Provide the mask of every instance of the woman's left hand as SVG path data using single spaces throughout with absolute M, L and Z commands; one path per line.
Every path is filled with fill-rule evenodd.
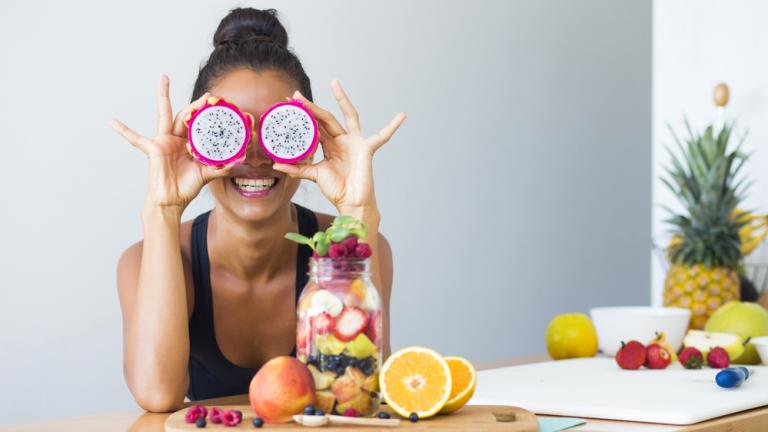
M 398 113 L 393 120 L 376 134 L 366 138 L 362 135 L 358 113 L 341 86 L 338 80 L 333 80 L 331 86 L 335 97 L 344 116 L 346 128 L 342 127 L 333 115 L 305 98 L 298 91 L 294 93 L 294 98 L 300 100 L 312 112 L 318 123 L 324 158 L 315 164 L 309 163 L 289 164 L 275 163 L 273 168 L 295 178 L 311 180 L 319 185 L 321 191 L 341 214 L 356 214 L 360 211 L 377 210 L 373 184 L 372 161 L 374 153 L 388 141 L 406 118 L 405 113 Z

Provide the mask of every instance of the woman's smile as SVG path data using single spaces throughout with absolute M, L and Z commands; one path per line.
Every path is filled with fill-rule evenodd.
M 280 178 L 276 176 L 252 175 L 240 175 L 238 176 L 231 176 L 228 183 L 242 196 L 249 198 L 263 197 L 269 195 L 279 182 Z

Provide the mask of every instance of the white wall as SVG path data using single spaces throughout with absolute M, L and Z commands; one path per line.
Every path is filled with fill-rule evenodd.
M 339 76 L 360 110 L 365 131 L 374 132 L 401 109 L 410 115 L 404 127 L 376 158 L 376 176 L 383 226 L 396 254 L 392 314 L 393 349 L 416 343 L 477 361 L 543 353 L 545 324 L 556 314 L 611 304 L 639 304 L 648 302 L 650 172 L 651 10 L 649 1 L 584 0 L 577 2 L 523 0 L 511 2 L 409 1 L 372 2 L 348 1 L 252 2 L 248 5 L 280 7 L 293 45 L 309 72 L 318 103 L 336 111 L 327 83 Z M 160 73 L 170 74 L 175 107 L 188 101 L 199 64 L 209 54 L 212 32 L 234 2 L 175 1 L 113 2 L 58 1 L 4 2 L 0 8 L 0 69 L 3 172 L 0 241 L 0 424 L 101 412 L 135 406 L 122 379 L 120 316 L 115 287 L 115 264 L 121 251 L 142 236 L 139 214 L 144 197 L 146 165 L 144 157 L 105 126 L 113 115 L 147 135 L 155 127 L 155 90 Z M 331 209 L 309 185 L 297 198 L 318 210 Z M 186 213 L 190 218 L 212 205 L 206 193 Z
M 666 124 L 671 123 L 683 133 L 682 119 L 685 115 L 697 129 L 701 130 L 717 117 L 711 91 L 718 82 L 726 82 L 731 90 L 731 98 L 726 111 L 726 119 L 738 119 L 738 133 L 750 132 L 744 148 L 753 153 L 744 173 L 755 181 L 744 207 L 768 212 L 768 90 L 768 3 L 760 0 L 662 0 L 653 2 L 653 55 L 653 230 L 655 238 L 668 238 L 667 227 L 662 221 L 669 215 L 660 205 L 677 205 L 676 199 L 658 179 L 669 160 L 664 145 L 674 145 Z M 654 256 L 652 278 L 654 303 L 661 304 L 664 274 Z

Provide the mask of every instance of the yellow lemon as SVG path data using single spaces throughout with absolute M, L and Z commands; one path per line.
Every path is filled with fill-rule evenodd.
M 549 355 L 555 360 L 584 357 L 593 357 L 597 352 L 598 346 L 597 333 L 589 317 L 581 313 L 572 313 L 570 314 L 563 314 L 556 317 L 549 323 L 546 333 L 546 342 Z

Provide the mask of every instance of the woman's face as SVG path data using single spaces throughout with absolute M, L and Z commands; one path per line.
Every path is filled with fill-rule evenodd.
M 233 168 L 228 176 L 214 180 L 209 183 L 209 188 L 218 205 L 246 220 L 255 222 L 267 219 L 289 203 L 301 182 L 272 169 L 273 160 L 267 157 L 259 145 L 257 133 L 254 133 L 243 163 Z M 256 73 L 249 69 L 244 68 L 232 71 L 218 79 L 208 91 L 213 95 L 222 97 L 238 106 L 242 111 L 250 113 L 256 120 L 256 129 L 260 115 L 276 103 L 284 102 L 286 97 L 291 97 L 297 89 L 292 81 L 279 72 L 267 71 Z M 311 163 L 310 157 L 300 163 Z

